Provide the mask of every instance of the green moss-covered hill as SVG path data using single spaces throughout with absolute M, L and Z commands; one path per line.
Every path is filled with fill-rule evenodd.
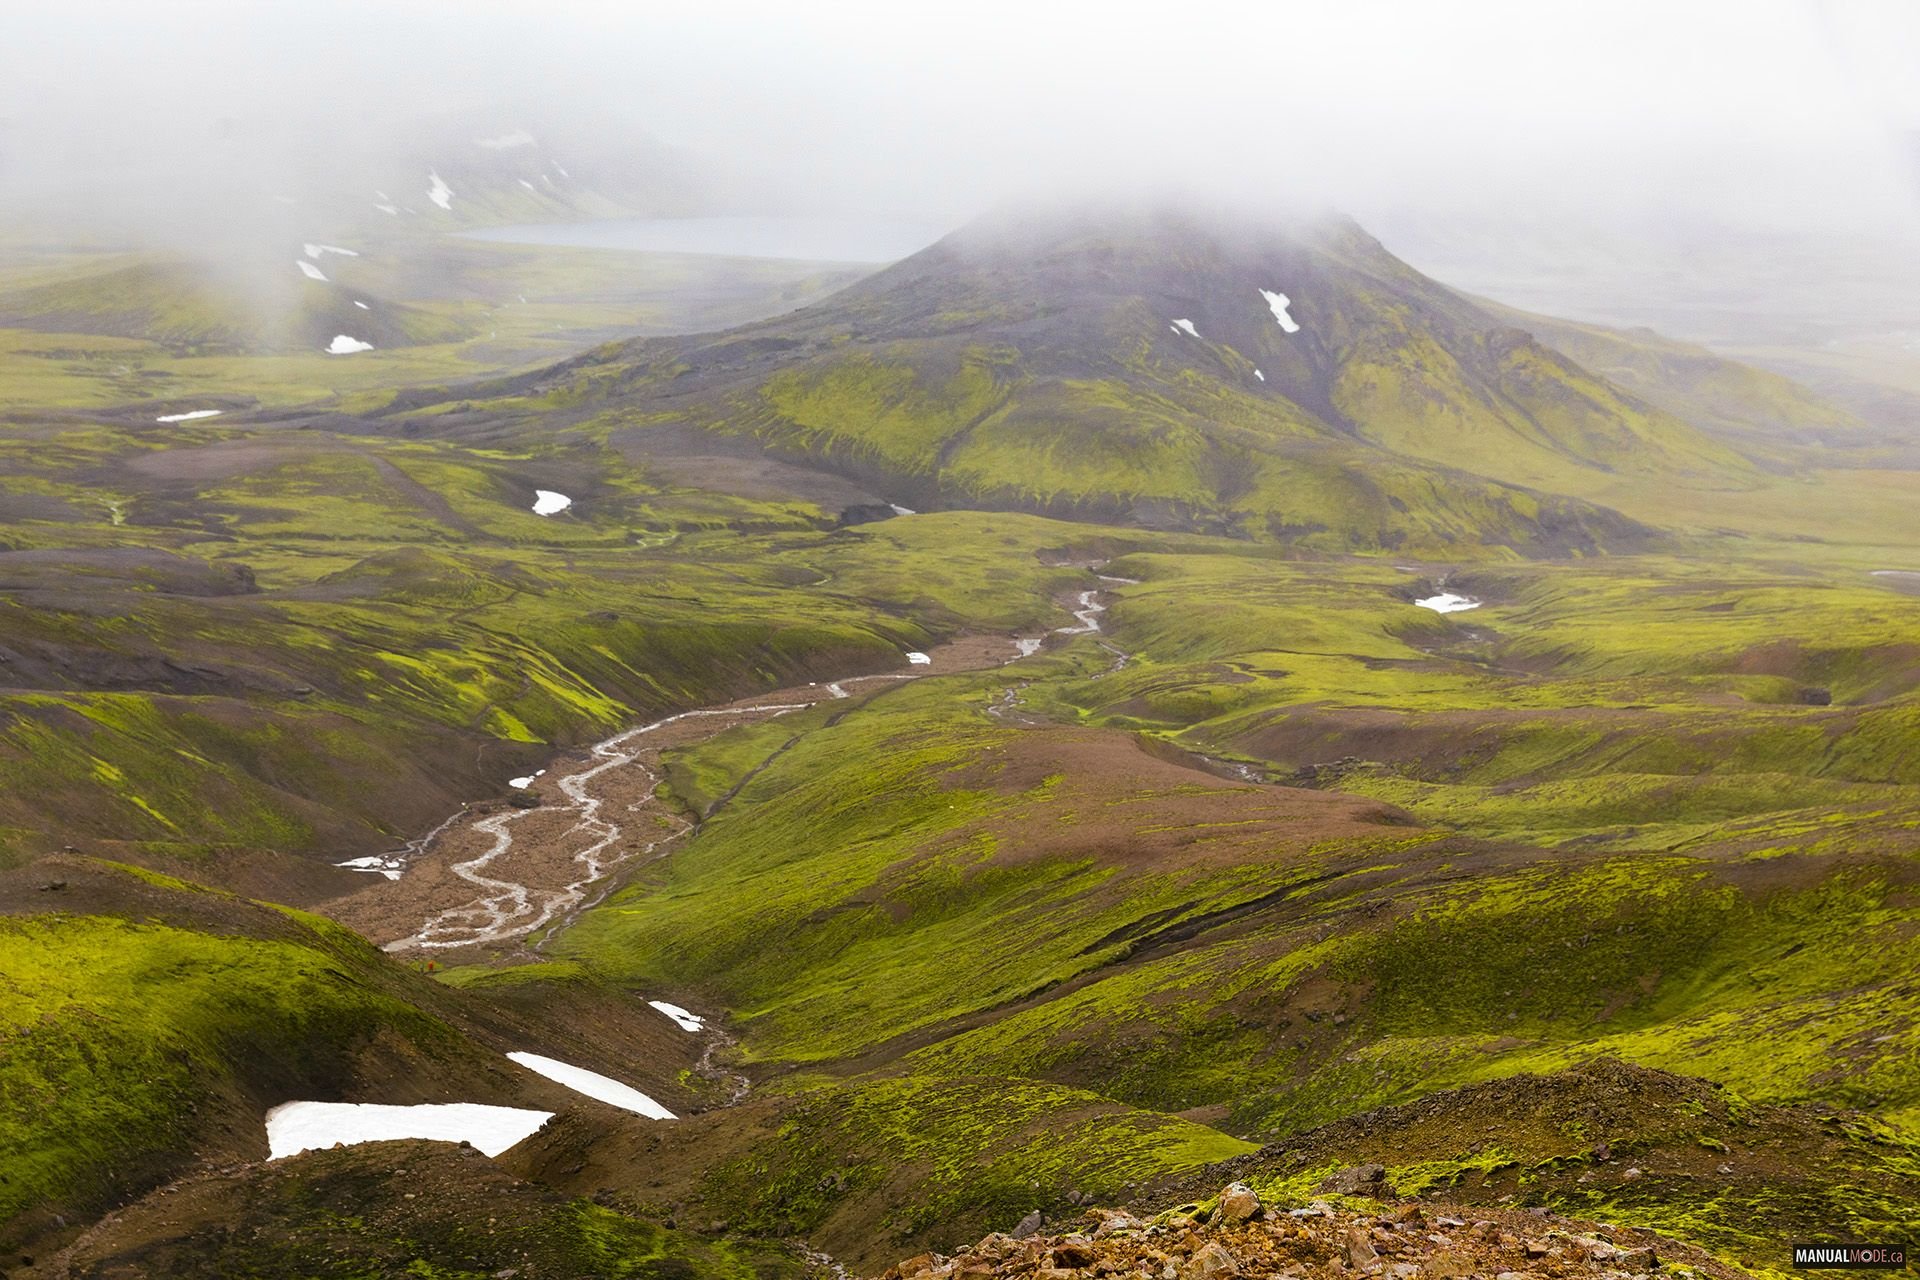
M 1689 421 L 1644 393 L 1608 380 L 1516 323 L 1413 271 L 1348 220 L 1310 221 L 1282 230 L 1161 213 L 987 220 L 790 317 L 710 336 L 614 345 L 452 405 L 433 392 L 399 398 L 411 428 L 489 436 L 571 423 L 590 433 L 645 439 L 685 430 L 858 477 L 906 506 L 993 506 L 1272 539 L 1319 549 L 1495 553 L 1618 550 L 1644 540 L 1646 529 L 1593 501 L 1623 479 L 1655 477 L 1699 490 L 1739 490 L 1756 482 L 1754 465 L 1714 420 Z M 1773 399 L 1787 419 L 1831 413 L 1796 388 Z

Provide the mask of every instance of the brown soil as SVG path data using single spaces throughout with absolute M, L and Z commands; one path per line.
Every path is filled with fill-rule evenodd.
M 1556 1277 L 1642 1277 L 1677 1262 L 1723 1280 L 1746 1275 L 1688 1247 L 1650 1233 L 1570 1220 L 1540 1211 L 1452 1215 L 1415 1204 L 1361 1212 L 1321 1202 L 1306 1206 L 1263 1206 L 1242 1188 L 1228 1188 L 1220 1198 L 1254 1214 L 1253 1220 L 1230 1221 L 1224 1212 L 1173 1210 L 1145 1223 L 1124 1211 L 1089 1209 L 1071 1234 L 1016 1238 L 995 1234 L 951 1258 L 922 1253 L 885 1270 L 883 1280 L 989 1280 L 997 1276 L 1027 1280 L 1076 1280 L 1100 1276 L 1209 1280 L 1272 1276 L 1348 1280 L 1360 1275 L 1400 1279 L 1502 1276 L 1518 1280 L 1549 1280 Z
M 568 1200 L 550 1189 L 521 1179 L 473 1149 L 427 1142 L 388 1142 L 303 1154 L 283 1161 L 223 1167 L 178 1182 L 104 1218 L 65 1247 L 7 1273 L 21 1280 L 131 1280 L 241 1276 L 295 1280 L 316 1276 L 417 1276 L 416 1263 L 428 1259 L 438 1268 L 432 1273 L 573 1280 L 587 1273 L 576 1216 Z

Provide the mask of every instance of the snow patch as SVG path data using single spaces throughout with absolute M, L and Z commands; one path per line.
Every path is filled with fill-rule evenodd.
M 531 192 L 537 193 L 537 189 L 534 184 L 523 178 L 516 181 L 521 185 Z
M 305 255 L 309 258 L 317 259 L 328 253 L 349 257 L 356 257 L 360 256 L 357 251 L 332 245 L 313 243 L 307 243 L 302 245 Z
M 450 211 L 453 192 L 436 171 L 430 171 L 429 177 L 430 185 L 427 195 L 430 201 L 443 210 Z
M 536 499 L 531 509 L 536 515 L 549 516 L 565 510 L 572 505 L 572 499 L 563 493 L 542 489 L 535 489 Z
M 647 1095 L 607 1076 L 550 1058 L 526 1052 L 510 1052 L 506 1056 L 515 1063 L 581 1094 L 652 1119 L 671 1120 L 676 1118 L 674 1114 Z
M 1197 338 L 1200 337 L 1191 319 L 1174 319 L 1169 327 L 1174 331 L 1183 332 L 1192 337 Z
M 362 301 L 354 300 L 354 306 L 363 310 L 370 310 L 368 304 Z
M 919 652 L 908 652 L 906 656 L 910 664 L 915 665 L 931 665 L 931 659 L 929 655 Z
M 1264 374 L 1260 369 L 1256 368 L 1254 371 L 1254 376 L 1260 381 L 1264 383 L 1265 381 Z
M 358 871 L 379 874 L 390 880 L 400 880 L 405 868 L 404 863 L 397 859 L 381 855 L 369 855 L 334 864 L 343 868 Z
M 649 1006 L 667 1016 L 685 1031 L 692 1033 L 704 1030 L 705 1019 L 679 1006 L 668 1002 L 654 1000 L 648 1002 Z
M 296 259 L 296 264 L 300 270 L 307 278 L 317 281 L 326 282 L 328 277 L 314 264 L 304 259 Z
M 890 509 L 894 512 L 896 516 L 910 516 L 918 513 L 914 510 L 896 503 L 888 503 Z
M 373 207 L 382 212 L 391 216 L 398 216 L 400 211 L 395 205 L 388 203 L 375 203 Z
M 156 417 L 155 422 L 160 423 L 170 423 L 197 420 L 220 415 L 223 411 L 216 409 L 204 409 Z
M 328 354 L 350 354 L 374 349 L 373 345 L 344 334 L 339 334 L 334 337 L 326 350 Z
M 1022 658 L 1032 656 L 1042 645 L 1044 637 L 1022 637 L 1015 640 L 1018 656 Z
M 476 145 L 489 150 L 505 150 L 534 144 L 536 139 L 523 127 L 493 138 L 476 139 Z
M 1289 315 L 1290 300 L 1287 295 L 1261 288 L 1260 293 L 1265 300 L 1283 331 L 1290 334 L 1299 332 L 1301 326 Z
M 1418 607 L 1425 608 L 1443 614 L 1464 611 L 1480 607 L 1482 602 L 1450 592 L 1442 592 L 1434 596 L 1415 600 L 1414 604 Z
M 272 1108 L 265 1117 L 271 1159 L 282 1159 L 305 1150 L 386 1140 L 419 1139 L 452 1142 L 466 1141 L 489 1157 L 498 1155 L 537 1131 L 554 1113 L 544 1111 L 466 1103 L 398 1105 L 293 1101 Z

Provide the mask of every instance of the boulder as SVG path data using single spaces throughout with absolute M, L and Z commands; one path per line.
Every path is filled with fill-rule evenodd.
M 1216 1216 L 1218 1222 L 1231 1225 L 1250 1220 L 1258 1216 L 1262 1210 L 1262 1204 L 1257 1194 L 1243 1182 L 1235 1182 L 1223 1189 L 1218 1198 Z
M 1320 1185 L 1319 1189 L 1327 1193 L 1350 1195 L 1378 1195 L 1383 1187 L 1386 1172 L 1383 1166 L 1376 1164 L 1365 1164 L 1341 1169 L 1328 1176 Z
M 1237 1259 L 1217 1242 L 1209 1242 L 1194 1253 L 1179 1273 L 1180 1280 L 1220 1280 L 1238 1275 L 1240 1271 Z

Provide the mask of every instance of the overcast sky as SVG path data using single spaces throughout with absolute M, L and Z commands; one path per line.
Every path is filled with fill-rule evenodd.
M 1157 187 L 1241 200 L 1529 214 L 1714 215 L 1755 223 L 1911 224 L 1920 191 L 1920 6 L 1905 0 L 1527 0 L 1354 0 L 1233 4 L 989 2 L 779 3 L 440 0 L 312 3 L 216 0 L 72 3 L 9 6 L 0 59 L 0 112 L 10 120 L 16 179 L 24 156 L 45 170 L 112 139 L 190 169 L 212 122 L 233 114 L 285 133 L 285 152 L 261 162 L 297 167 L 307 138 L 349 132 L 369 147 L 420 107 L 620 115 L 734 173 L 745 202 L 958 218 L 1011 196 Z

